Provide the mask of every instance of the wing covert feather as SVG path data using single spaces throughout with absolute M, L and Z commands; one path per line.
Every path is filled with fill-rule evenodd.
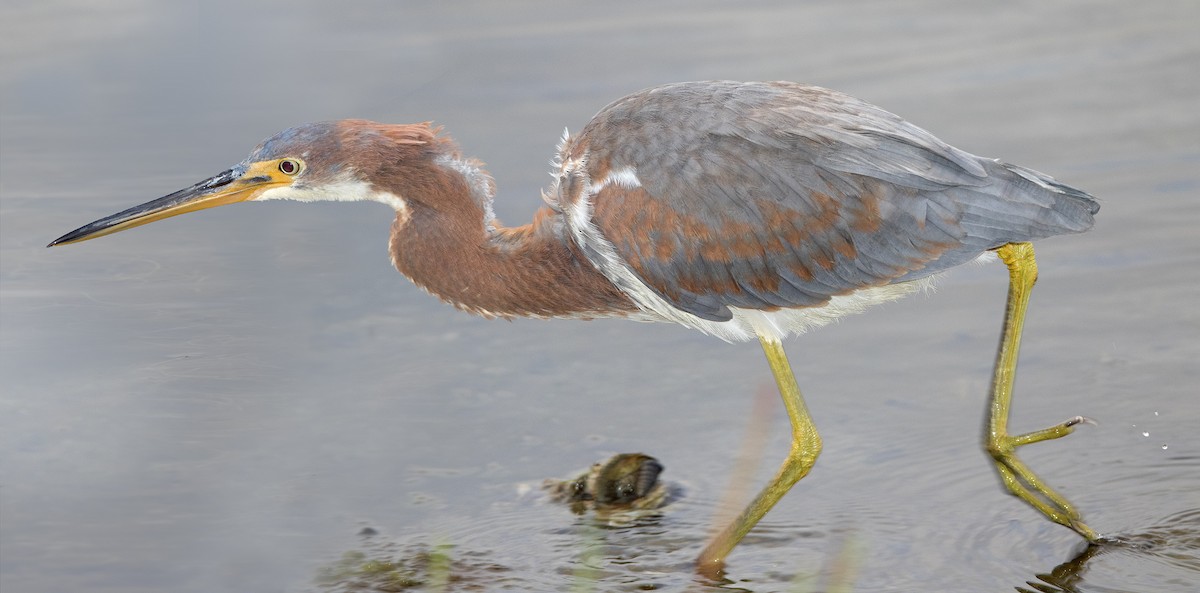
M 564 149 L 564 162 L 583 163 L 594 194 L 575 183 L 576 196 L 559 189 L 562 204 L 590 198 L 593 223 L 644 284 L 674 305 L 705 320 L 730 320 L 730 307 L 765 310 L 823 305 L 829 298 L 864 288 L 917 279 L 969 260 L 1004 243 L 1087 230 L 1097 205 L 1088 195 L 1034 171 L 974 156 L 944 144 L 927 132 L 877 107 L 834 91 L 789 83 L 708 82 L 670 85 L 636 93 L 605 108 Z M 608 174 L 621 170 L 635 172 L 638 184 L 603 183 Z

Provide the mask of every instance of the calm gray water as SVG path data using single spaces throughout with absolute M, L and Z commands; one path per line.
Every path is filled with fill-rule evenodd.
M 734 7 L 719 3 L 270 3 L 16 1 L 0 6 L 0 304 L 0 590 L 8 592 L 299 591 L 346 589 L 352 577 L 314 582 L 348 551 L 397 562 L 439 545 L 451 559 L 452 589 L 820 591 L 851 582 L 855 591 L 991 591 L 1186 592 L 1200 583 L 1200 201 L 1200 4 L 1193 2 L 776 2 Z M 733 554 L 726 582 L 709 582 L 690 571 L 748 432 L 770 431 L 754 488 L 786 452 L 786 420 L 772 394 L 765 423 L 750 423 L 756 395 L 771 388 L 769 371 L 755 345 L 729 345 L 680 328 L 622 322 L 490 321 L 469 317 L 427 296 L 390 268 L 385 248 L 392 213 L 378 204 L 249 204 L 192 214 L 84 244 L 47 250 L 46 242 L 84 223 L 191 184 L 240 160 L 260 139 L 295 123 L 349 116 L 396 122 L 436 120 L 488 166 L 500 186 L 496 210 L 508 223 L 524 222 L 538 205 L 556 140 L 615 97 L 661 82 L 711 78 L 795 80 L 838 88 L 882 105 L 969 151 L 1031 166 L 1095 193 L 1104 203 L 1094 232 L 1040 243 L 1041 278 L 1032 303 L 1016 396 L 1014 429 L 1029 431 L 1080 413 L 1099 420 L 1068 438 L 1024 450 L 1024 458 L 1081 507 L 1092 526 L 1142 544 L 1093 550 L 1003 493 L 977 442 L 1007 278 L 999 265 L 967 267 L 947 276 L 937 292 L 884 307 L 789 342 L 789 352 L 827 446 L 817 467 Z M 657 517 L 609 529 L 542 500 L 535 485 L 622 450 L 657 456 L 685 496 Z

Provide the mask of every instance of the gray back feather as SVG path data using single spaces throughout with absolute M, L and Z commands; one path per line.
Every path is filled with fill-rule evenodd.
M 592 176 L 625 168 L 634 169 L 642 187 L 629 190 L 610 186 L 593 197 L 594 223 L 646 285 L 680 308 L 707 320 L 730 319 L 729 306 L 756 309 L 815 306 L 856 289 L 918 279 L 970 260 L 1004 244 L 1087 230 L 1099 205 L 1091 196 L 1035 171 L 966 153 L 884 110 L 835 91 L 791 83 L 700 82 L 656 87 L 628 96 L 604 108 L 567 147 L 577 157 L 585 155 Z M 562 195 L 567 203 L 579 196 Z

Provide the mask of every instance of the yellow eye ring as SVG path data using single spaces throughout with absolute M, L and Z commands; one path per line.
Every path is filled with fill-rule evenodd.
M 289 176 L 297 176 L 303 169 L 303 162 L 296 159 L 292 159 L 283 159 L 279 161 L 278 166 L 279 171 Z

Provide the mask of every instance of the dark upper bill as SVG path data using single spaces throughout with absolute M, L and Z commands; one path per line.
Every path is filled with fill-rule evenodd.
M 241 164 L 194 185 L 160 198 L 95 221 L 69 232 L 50 243 L 48 247 L 88 240 L 181 214 L 252 199 L 266 189 L 292 183 L 290 178 L 279 171 L 276 161 L 269 161 L 249 164 Z

